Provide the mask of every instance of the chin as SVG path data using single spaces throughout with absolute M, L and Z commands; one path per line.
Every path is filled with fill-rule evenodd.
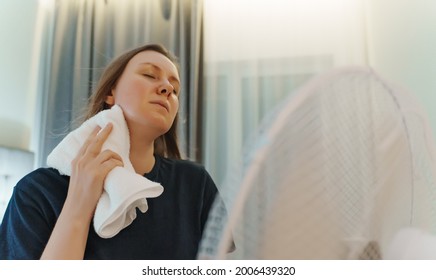
M 145 124 L 149 127 L 153 127 L 153 129 L 163 134 L 164 134 L 169 131 L 173 123 L 173 122 L 169 120 L 169 119 L 159 115 L 155 116 L 148 116 L 144 118 L 145 122 Z
M 171 124 L 165 123 L 158 123 L 156 122 L 151 125 L 153 126 L 155 131 L 157 131 L 158 134 L 161 135 L 165 134 L 170 130 L 172 123 Z

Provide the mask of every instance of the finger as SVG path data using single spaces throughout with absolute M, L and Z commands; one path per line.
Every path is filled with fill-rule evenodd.
M 99 154 L 96 159 L 96 161 L 102 163 L 108 160 L 113 159 L 117 160 L 121 162 L 123 162 L 121 156 L 118 154 L 110 150 L 105 150 Z
M 78 154 L 84 154 L 86 150 L 101 129 L 101 127 L 97 125 L 92 131 L 91 133 L 84 142 L 79 150 Z
M 104 176 L 102 177 L 106 177 L 109 172 L 116 167 L 123 167 L 123 162 L 117 159 L 113 158 L 107 160 L 101 164 L 100 168 L 101 174 Z
M 112 123 L 108 123 L 94 138 L 94 141 L 91 141 L 90 145 L 88 146 L 87 151 L 88 153 L 88 151 L 95 156 L 97 156 L 99 154 L 104 143 L 107 139 L 111 132 L 113 127 Z

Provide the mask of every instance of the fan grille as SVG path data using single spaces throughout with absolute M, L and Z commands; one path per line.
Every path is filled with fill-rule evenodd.
M 199 258 L 275 259 L 380 259 L 397 231 L 405 227 L 414 226 L 436 233 L 434 154 L 433 142 L 425 114 L 409 94 L 390 85 L 368 68 L 349 68 L 334 71 L 317 77 L 285 101 L 264 120 L 258 133 L 247 145 L 240 162 L 229 170 L 227 180 L 220 190 L 221 197 L 216 202 L 211 212 L 200 248 Z M 226 255 L 232 239 L 236 246 L 235 253 Z

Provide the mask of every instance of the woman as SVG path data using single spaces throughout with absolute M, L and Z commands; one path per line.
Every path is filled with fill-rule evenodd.
M 24 177 L 15 188 L 0 228 L 0 259 L 194 259 L 211 205 L 217 192 L 215 184 L 205 169 L 199 165 L 182 159 L 177 144 L 177 116 L 179 105 L 180 79 L 175 60 L 166 49 L 159 45 L 146 45 L 127 52 L 116 59 L 106 68 L 90 101 L 86 119 L 116 104 L 122 107 L 130 135 L 130 160 L 136 172 L 155 182 L 159 182 L 164 188 L 163 194 L 156 198 L 148 200 L 149 210 L 143 214 L 139 212 L 134 222 L 112 238 L 104 239 L 98 236 L 91 225 L 94 211 L 102 193 L 105 176 L 115 167 L 123 165 L 121 157 L 112 151 L 101 151 L 101 147 L 111 132 L 112 126 L 97 127 L 88 138 L 72 163 L 71 177 L 60 175 L 57 170 L 50 168 L 40 168 Z

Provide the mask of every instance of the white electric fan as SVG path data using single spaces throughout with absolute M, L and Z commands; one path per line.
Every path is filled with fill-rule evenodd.
M 397 258 L 401 248 L 391 248 L 396 236 L 404 230 L 412 228 L 433 236 L 436 232 L 436 154 L 435 145 L 425 112 L 411 94 L 388 83 L 369 68 L 353 67 L 333 71 L 316 77 L 282 102 L 261 124 L 260 129 L 247 145 L 241 161 L 230 169 L 225 183 L 220 189 L 220 198 L 215 203 L 208 220 L 197 258 L 204 259 L 366 259 Z M 228 253 L 233 241 L 236 247 L 233 253 Z

